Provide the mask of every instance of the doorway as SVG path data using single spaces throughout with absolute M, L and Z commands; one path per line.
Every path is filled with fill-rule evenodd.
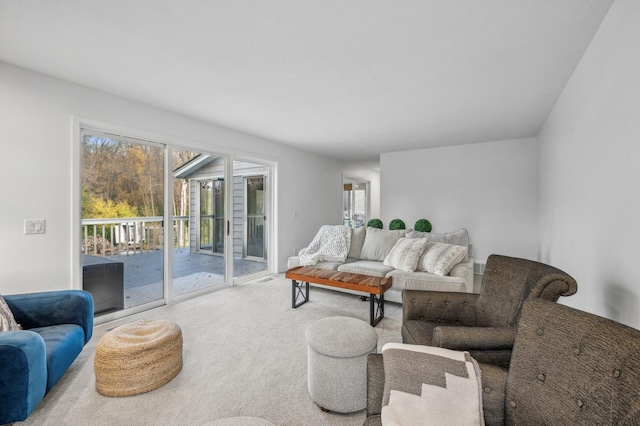
M 365 181 L 347 178 L 343 178 L 343 225 L 353 228 L 358 228 L 366 225 L 368 214 L 368 183 Z

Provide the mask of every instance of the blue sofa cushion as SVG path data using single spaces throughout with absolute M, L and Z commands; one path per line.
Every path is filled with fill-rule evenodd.
M 30 331 L 9 331 L 3 333 L 0 342 L 0 364 L 2 371 L 0 375 L 0 424 L 8 421 L 23 420 L 31 413 L 45 395 L 47 383 L 47 371 L 44 339 L 38 334 Z
M 75 324 L 62 324 L 50 326 L 29 329 L 34 332 L 36 332 L 43 338 L 46 350 L 47 384 L 46 393 L 56 384 L 80 353 L 84 345 L 85 335 L 82 327 Z

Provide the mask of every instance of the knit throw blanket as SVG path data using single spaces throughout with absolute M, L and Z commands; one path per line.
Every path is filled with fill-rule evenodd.
M 484 426 L 480 373 L 477 362 L 467 352 L 457 351 L 435 347 L 392 343 L 388 343 L 382 348 L 385 380 L 383 403 L 381 418 L 383 426 L 400 425 L 418 425 L 463 426 L 467 425 Z
M 300 265 L 305 266 L 315 265 L 318 261 L 330 261 L 343 262 L 347 257 L 350 247 L 351 229 L 341 225 L 323 225 L 318 232 L 311 243 L 299 257 L 299 261 Z

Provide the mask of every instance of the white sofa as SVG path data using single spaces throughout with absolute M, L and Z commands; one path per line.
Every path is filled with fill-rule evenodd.
M 350 247 L 347 259 L 343 262 L 319 262 L 312 267 L 383 277 L 393 277 L 393 286 L 385 294 L 385 300 L 402 303 L 402 290 L 406 290 L 473 292 L 473 259 L 469 254 L 470 246 L 468 232 L 465 228 L 455 232 L 442 234 L 432 233 L 425 233 L 412 230 L 382 230 L 375 228 L 363 228 L 352 229 Z M 467 253 L 460 263 L 456 264 L 447 275 L 439 275 L 419 270 L 411 272 L 395 269 L 382 263 L 400 238 L 424 238 L 431 242 L 444 243 L 467 247 Z M 300 265 L 299 257 L 307 249 L 303 247 L 298 256 L 289 257 L 287 265 L 289 269 Z M 359 294 L 348 290 L 343 291 Z

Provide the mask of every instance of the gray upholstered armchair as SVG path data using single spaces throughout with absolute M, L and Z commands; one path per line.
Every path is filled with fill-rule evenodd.
M 577 292 L 577 282 L 569 275 L 554 267 L 534 261 L 492 254 L 488 259 L 479 294 L 449 292 L 403 291 L 403 313 L 402 336 L 404 343 L 442 347 L 450 349 L 468 351 L 478 362 L 508 367 L 523 300 L 538 298 L 556 302 L 560 296 L 569 296 Z
M 484 419 L 486 426 L 545 425 L 640 425 L 640 331 L 601 317 L 558 304 L 538 299 L 530 299 L 524 305 L 509 369 L 481 363 L 482 401 Z M 370 354 L 368 358 L 367 413 L 366 426 L 380 425 L 383 397 L 385 392 L 385 366 L 383 354 Z M 449 409 L 456 410 L 455 401 Z

